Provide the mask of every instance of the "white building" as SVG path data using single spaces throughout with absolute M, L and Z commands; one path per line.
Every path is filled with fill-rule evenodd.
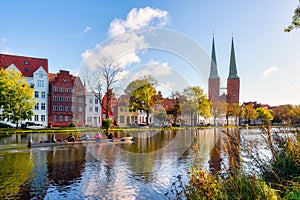
M 102 109 L 98 99 L 96 98 L 94 94 L 90 92 L 86 92 L 86 109 L 85 114 L 86 112 L 85 119 L 85 125 L 91 127 L 100 127 L 101 125 L 101 123 Z
M 25 120 L 28 121 L 33 122 L 37 124 L 41 124 L 42 126 L 47 127 L 48 125 L 48 87 L 49 89 L 48 82 L 49 84 L 48 77 L 48 60 L 43 58 L 36 58 L 20 56 L 0 54 L 0 68 L 4 68 L 7 70 L 13 70 L 21 72 L 26 79 L 30 86 L 34 88 L 34 96 L 37 102 L 33 110 L 34 115 L 31 120 Z M 20 123 L 26 123 L 24 121 Z

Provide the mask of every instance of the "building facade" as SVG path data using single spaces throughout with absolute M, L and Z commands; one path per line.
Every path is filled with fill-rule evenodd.
M 102 114 L 102 109 L 99 101 L 96 97 L 94 93 L 88 92 L 86 92 L 86 107 L 85 114 L 86 112 L 85 119 L 85 125 L 91 127 L 101 127 L 101 122 L 102 122 L 101 118 Z
M 43 126 L 46 127 L 48 126 L 48 60 L 43 58 L 37 58 L 21 56 L 12 55 L 0 54 L 0 67 L 9 70 L 13 70 L 21 72 L 26 79 L 28 83 L 34 90 L 34 96 L 37 103 L 36 104 L 33 110 L 34 115 L 31 120 L 27 120 L 20 123 L 25 123 L 26 121 L 30 121 Z
M 61 70 L 56 74 L 49 74 L 49 93 L 48 97 L 49 107 L 49 127 L 67 127 L 73 125 L 81 127 L 85 125 L 85 89 L 79 77 L 74 76 L 69 73 L 69 71 Z

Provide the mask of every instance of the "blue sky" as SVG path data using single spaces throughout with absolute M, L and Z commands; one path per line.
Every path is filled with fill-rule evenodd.
M 172 1 L 160 0 L 155 1 L 145 0 L 118 1 L 114 0 L 106 1 L 76 1 L 66 0 L 60 1 L 56 0 L 48 1 L 21 1 L 12 0 L 1 2 L 0 23 L 0 53 L 47 58 L 49 63 L 49 71 L 55 73 L 60 69 L 66 69 L 76 73 L 82 67 L 86 53 L 94 52 L 97 46 L 118 33 L 120 25 L 127 30 L 138 24 L 142 29 L 151 26 L 167 29 L 183 35 L 199 45 L 210 57 L 211 51 L 212 35 L 214 31 L 218 68 L 224 86 L 228 75 L 231 38 L 233 33 L 234 38 L 238 73 L 241 79 L 241 101 L 254 101 L 276 105 L 289 103 L 300 104 L 300 66 L 299 62 L 300 42 L 300 29 L 285 34 L 282 29 L 290 23 L 294 8 L 297 6 L 298 0 L 288 1 L 270 0 L 260 1 L 256 0 L 250 1 L 200 1 L 196 0 L 182 1 L 176 0 Z M 195 74 L 185 61 L 169 54 L 158 51 L 149 51 L 147 52 L 136 52 L 133 56 L 127 67 L 144 68 L 145 63 L 157 64 L 174 69 L 184 79 L 190 84 L 197 84 L 198 77 L 190 75 Z M 172 76 L 168 83 L 171 88 Z

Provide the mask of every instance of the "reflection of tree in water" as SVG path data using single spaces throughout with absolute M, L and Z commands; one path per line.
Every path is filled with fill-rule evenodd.
M 61 149 L 47 152 L 48 171 L 49 179 L 59 186 L 64 186 L 69 185 L 75 182 L 75 180 L 82 176 L 81 175 L 81 174 L 85 166 L 85 162 L 86 152 L 84 146 L 80 145 L 73 145 L 69 147 L 68 147 L 64 150 Z

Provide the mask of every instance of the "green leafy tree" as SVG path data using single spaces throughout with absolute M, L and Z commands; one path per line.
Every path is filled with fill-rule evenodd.
M 249 124 L 250 124 L 250 120 L 253 120 L 257 118 L 257 114 L 256 111 L 251 104 L 249 104 L 245 106 L 244 109 L 244 116 L 246 120 L 246 123 Z
M 278 123 L 290 124 L 293 116 L 291 112 L 293 108 L 293 106 L 289 104 L 286 105 L 274 107 L 272 110 L 274 117 L 273 122 Z
M 273 116 L 271 111 L 269 109 L 263 108 L 257 108 L 256 110 L 257 116 L 258 118 L 263 120 L 265 124 L 269 125 L 270 124 L 270 120 L 273 120 Z
M 186 97 L 186 101 L 184 101 L 182 106 L 184 111 L 190 113 L 191 121 L 191 125 L 193 125 L 193 118 L 195 114 L 199 114 L 204 117 L 208 117 L 211 116 L 210 109 L 211 104 L 210 103 L 207 98 L 206 94 L 204 94 L 203 90 L 198 86 L 194 86 L 196 87 L 189 87 L 185 89 L 184 89 L 183 93 Z
M 300 0 L 299 0 L 299 4 L 298 5 L 294 11 L 294 15 L 293 15 L 291 24 L 283 30 L 286 32 L 289 32 L 295 29 L 298 29 L 300 26 Z
M 2 112 L 1 116 L 2 120 L 10 121 L 15 124 L 18 129 L 18 124 L 20 120 L 24 120 L 28 119 L 30 120 L 33 115 L 33 109 L 36 102 L 33 96 L 34 91 L 26 81 L 22 74 L 13 70 L 9 70 L 1 69 L 0 72 L 0 107 L 2 108 Z
M 144 77 L 144 79 L 138 79 L 130 83 L 126 89 L 125 88 L 125 93 L 130 96 L 130 101 L 131 109 L 140 110 L 142 110 L 146 112 L 146 120 L 147 126 L 149 123 L 149 118 L 150 112 L 151 112 L 156 101 L 156 91 L 152 81 L 148 78 L 150 77 Z

